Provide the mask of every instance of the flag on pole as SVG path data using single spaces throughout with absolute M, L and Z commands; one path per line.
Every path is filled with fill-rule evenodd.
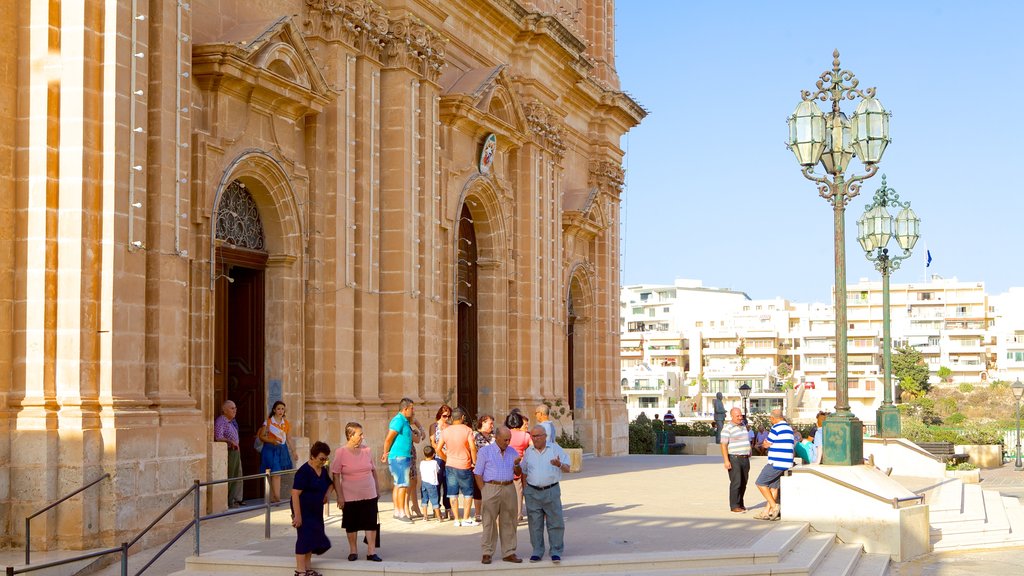
M 932 257 L 930 251 L 931 250 L 926 250 L 926 269 L 928 266 L 929 268 L 932 261 Z

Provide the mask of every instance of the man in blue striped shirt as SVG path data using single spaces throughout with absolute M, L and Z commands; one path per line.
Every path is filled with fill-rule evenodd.
M 768 451 L 769 462 L 761 471 L 755 483 L 767 502 L 767 508 L 754 518 L 765 520 L 778 520 L 780 516 L 780 507 L 778 503 L 778 497 L 781 477 L 785 471 L 793 467 L 794 463 L 794 433 L 792 428 L 783 418 L 781 409 L 772 409 L 770 415 L 771 429 L 764 445 Z

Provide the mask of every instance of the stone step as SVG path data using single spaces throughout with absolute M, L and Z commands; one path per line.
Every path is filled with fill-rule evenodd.
M 496 561 L 487 571 L 529 570 L 533 574 L 587 574 L 609 576 L 614 574 L 675 575 L 689 576 L 704 575 L 751 576 L 770 573 L 798 576 L 814 574 L 851 574 L 862 562 L 862 546 L 837 543 L 834 534 L 810 532 L 806 523 L 782 523 L 750 547 L 734 550 L 700 550 L 598 557 L 568 557 L 558 566 L 547 560 L 534 564 L 527 562 L 518 565 Z M 293 558 L 256 556 L 252 551 L 220 551 L 187 560 L 187 568 L 174 576 L 257 576 L 286 573 L 293 568 Z M 334 559 L 321 561 L 314 559 L 314 567 L 326 576 L 377 574 L 478 574 L 482 567 L 478 561 L 441 563 L 426 565 L 421 563 L 388 561 L 378 564 L 361 561 L 352 563 Z M 878 559 L 868 559 L 866 566 L 879 566 Z M 885 574 L 874 569 L 863 574 Z
M 1001 496 L 998 492 L 987 490 L 983 492 L 984 506 L 986 516 L 985 520 L 966 520 L 937 524 L 932 521 L 931 533 L 933 541 L 940 537 L 955 534 L 965 534 L 979 532 L 991 533 L 995 538 L 1010 534 L 1010 526 Z
M 850 576 L 885 576 L 889 574 L 890 563 L 890 556 L 882 554 L 862 554 L 859 562 Z
M 926 497 L 925 503 L 929 506 L 930 514 L 932 516 L 939 512 L 956 512 L 958 515 L 961 510 L 963 503 L 963 488 L 964 484 L 958 480 L 945 480 L 936 486 L 928 490 L 923 491 Z M 921 490 L 916 493 L 922 493 Z
M 978 484 L 961 484 L 962 490 L 962 502 L 959 510 L 951 509 L 943 509 L 935 510 L 930 507 L 930 522 L 932 526 L 969 521 L 986 521 L 986 515 L 983 490 Z

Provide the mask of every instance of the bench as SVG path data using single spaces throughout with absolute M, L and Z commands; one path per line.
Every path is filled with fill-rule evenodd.
M 920 442 L 916 444 L 924 450 L 937 457 L 944 462 L 957 464 L 968 461 L 968 455 L 964 454 L 956 454 L 953 443 L 949 442 Z

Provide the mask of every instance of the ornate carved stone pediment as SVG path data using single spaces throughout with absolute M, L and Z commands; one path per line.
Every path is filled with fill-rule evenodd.
M 235 92 L 255 106 L 264 108 L 277 115 L 297 118 L 308 113 L 321 111 L 333 96 L 316 62 L 291 17 L 283 17 L 276 20 L 243 24 L 226 32 L 220 40 L 193 46 L 192 73 L 203 90 Z
M 508 69 L 504 64 L 490 68 L 482 68 L 463 71 L 449 70 L 440 79 L 442 90 L 440 106 L 441 120 L 451 125 L 466 123 L 470 127 L 497 134 L 505 141 L 520 144 L 529 129 L 529 122 L 522 106 L 512 89 Z
M 609 226 L 609 218 L 602 204 L 599 200 L 602 195 L 597 186 L 587 189 L 569 190 L 563 195 L 562 208 L 562 220 L 563 230 L 568 233 L 581 236 L 587 239 L 591 239 L 599 234 Z

